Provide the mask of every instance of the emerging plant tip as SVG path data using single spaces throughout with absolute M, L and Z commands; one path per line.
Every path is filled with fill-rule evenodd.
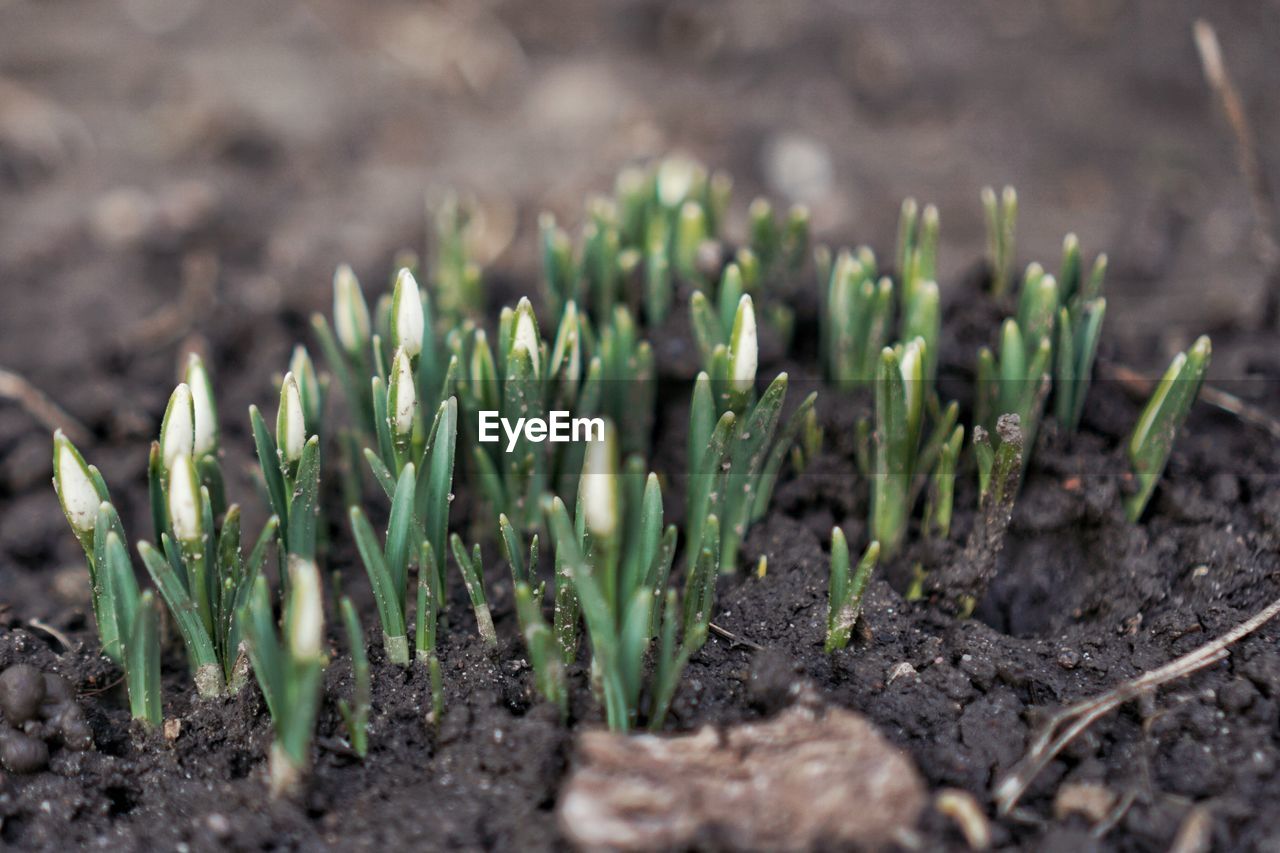
M 359 354 L 370 339 L 371 325 L 368 307 L 359 282 L 350 266 L 343 264 L 338 267 L 334 276 L 334 311 L 335 329 L 339 341 L 349 354 Z
M 395 335 L 395 343 L 404 349 L 410 357 L 416 357 L 422 350 L 425 328 L 425 321 L 420 290 L 417 282 L 410 269 L 402 268 L 398 274 L 393 293 L 392 308 L 392 319 Z
M 731 376 L 734 389 L 740 392 L 749 391 L 754 385 L 758 364 L 758 339 L 755 313 L 750 295 L 745 294 L 740 298 L 732 332 L 730 352 Z
M 301 457 L 306 441 L 306 427 L 305 416 L 298 384 L 294 375 L 291 371 L 284 378 L 277 418 L 277 441 L 280 452 L 286 462 L 297 462 Z
M 401 348 L 396 352 L 390 390 L 390 406 L 393 425 L 397 434 L 402 437 L 412 434 L 417 405 L 416 392 L 413 372 L 408 354 Z
M 907 405 L 907 424 L 915 424 L 919 420 L 924 400 L 923 368 L 925 343 L 922 338 L 915 338 L 903 348 L 900 369 L 905 384 Z
M 586 516 L 586 526 L 593 535 L 608 537 L 615 533 L 618 523 L 618 499 L 616 487 L 617 473 L 617 438 L 615 426 L 610 422 L 606 426 L 603 440 L 589 443 L 582 470 L 581 485 L 582 502 Z
M 185 382 L 178 385 L 170 397 L 162 423 L 161 436 L 162 459 L 166 470 L 171 469 L 175 459 L 181 456 L 191 457 L 195 451 L 195 415 L 193 399 L 190 387 Z
M 292 556 L 289 563 L 290 597 L 288 615 L 288 641 L 292 657 L 299 661 L 323 660 L 324 614 L 321 581 L 317 565 L 312 561 Z
M 525 296 L 518 305 L 515 314 L 515 327 L 512 345 L 513 350 L 524 350 L 529 356 L 535 377 L 539 374 L 540 366 L 539 337 L 535 318 L 531 303 Z
M 185 379 L 192 398 L 194 429 L 193 450 L 196 458 L 216 452 L 219 432 L 216 404 L 211 381 L 203 360 L 195 353 L 191 353 L 188 357 Z
M 691 192 L 698 168 L 691 160 L 681 157 L 672 157 L 663 160 L 657 171 L 656 184 L 658 198 L 663 207 L 674 208 L 682 203 Z
M 203 536 L 200 487 L 193 460 L 189 455 L 183 455 L 174 459 L 170 467 L 170 476 L 167 495 L 169 513 L 175 536 L 183 544 L 192 544 L 199 543 Z
M 55 433 L 54 480 L 56 489 L 65 514 L 75 530 L 82 534 L 94 531 L 99 507 L 102 500 L 94 484 L 87 464 L 60 429 Z

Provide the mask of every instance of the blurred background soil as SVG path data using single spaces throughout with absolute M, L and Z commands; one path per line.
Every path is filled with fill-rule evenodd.
M 349 261 L 376 294 L 398 248 L 424 246 L 429 201 L 450 188 L 475 195 L 488 225 L 482 260 L 506 283 L 536 290 L 535 216 L 547 208 L 574 225 L 586 193 L 608 190 L 619 166 L 678 150 L 733 172 L 738 233 L 747 201 L 757 193 L 810 205 L 819 237 L 891 252 L 899 202 L 908 194 L 940 205 L 942 292 L 982 256 L 980 187 L 1013 183 L 1020 194 L 1019 258 L 1056 264 L 1063 234 L 1078 231 L 1087 254 L 1110 253 L 1108 347 L 1148 371 L 1197 333 L 1250 323 L 1261 305 L 1264 270 L 1252 242 L 1253 218 L 1226 124 L 1201 74 L 1190 29 L 1198 15 L 1214 23 L 1266 158 L 1280 139 L 1280 3 L 1072 0 L 953 3 L 717 2 L 339 2 L 328 0 L 219 3 L 202 0 L 0 0 L 0 367 L 27 377 L 89 427 L 88 455 L 138 503 L 146 441 L 154 434 L 183 348 L 202 347 L 214 357 L 231 452 L 243 452 L 247 404 L 273 405 L 271 382 L 313 311 L 328 308 L 333 267 Z M 16 617 L 49 616 L 85 598 L 82 560 L 49 487 L 49 432 L 20 407 L 0 400 L 0 602 Z M 1219 377 L 1242 369 L 1219 358 Z

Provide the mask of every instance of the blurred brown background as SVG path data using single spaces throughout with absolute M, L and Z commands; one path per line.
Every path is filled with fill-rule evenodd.
M 758 192 L 810 204 L 821 237 L 891 251 L 898 204 L 909 193 L 942 209 L 942 291 L 983 253 L 979 187 L 1012 182 L 1020 192 L 1019 257 L 1056 263 L 1063 233 L 1077 230 L 1087 253 L 1110 252 L 1109 345 L 1153 365 L 1188 336 L 1256 315 L 1264 272 L 1254 250 L 1249 195 L 1236 167 L 1230 133 L 1202 75 L 1190 32 L 1196 16 L 1213 21 L 1265 157 L 1280 149 L 1280 5 L 1273 2 L 1011 0 L 964 3 L 837 2 L 401 2 L 149 0 L 0 0 L 0 364 L 44 388 L 93 431 L 109 481 L 136 481 L 183 346 L 204 346 L 218 367 L 227 429 L 242 432 L 244 405 L 270 402 L 270 373 L 281 369 L 310 312 L 328 305 L 333 266 L 349 260 L 376 293 L 397 249 L 423 245 L 425 199 L 449 186 L 476 194 L 492 228 L 487 248 L 496 275 L 533 290 L 539 281 L 533 248 L 536 214 L 547 207 L 574 224 L 585 192 L 608 190 L 620 164 L 680 149 L 734 173 L 736 211 Z M 0 400 L 0 566 L 47 564 L 52 541 L 69 563 L 76 558 L 48 484 L 48 433 L 25 413 Z

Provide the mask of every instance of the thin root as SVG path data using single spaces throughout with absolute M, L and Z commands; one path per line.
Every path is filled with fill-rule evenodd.
M 1026 754 L 1011 771 L 1000 780 L 993 791 L 999 814 L 1006 815 L 1017 803 L 1036 776 L 1068 745 L 1095 721 L 1126 702 L 1167 682 L 1193 673 L 1229 656 L 1228 647 L 1254 631 L 1280 613 L 1280 599 L 1276 599 L 1249 619 L 1228 631 L 1218 638 L 1167 664 L 1124 683 L 1111 690 L 1063 709 L 1047 720 Z

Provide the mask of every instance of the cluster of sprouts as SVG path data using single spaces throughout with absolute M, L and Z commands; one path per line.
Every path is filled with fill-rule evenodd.
M 495 541 L 510 570 L 521 642 L 532 664 L 534 689 L 567 716 L 575 664 L 584 662 L 611 729 L 662 728 L 687 663 L 707 642 L 719 577 L 737 572 L 743 540 L 767 510 L 788 462 L 800 469 L 821 451 L 815 392 L 787 409 L 788 374 L 760 382 L 760 339 L 789 343 L 795 320 L 781 292 L 814 259 L 821 290 L 822 366 L 840 394 L 868 394 L 875 411 L 857 430 L 857 460 L 870 484 L 869 544 L 854 565 L 842 530 L 833 530 L 827 650 L 848 646 L 875 566 L 900 554 L 914 525 L 926 538 L 950 537 L 957 472 L 971 460 L 979 478 L 979 525 L 991 541 L 1002 535 L 1049 400 L 1059 429 L 1077 429 L 1105 315 L 1103 256 L 1084 276 L 1078 242 L 1069 235 L 1056 277 L 1033 263 L 1021 278 L 1014 312 L 978 356 L 969 454 L 958 403 L 941 401 L 936 384 L 942 316 L 937 274 L 938 211 L 909 201 L 902 207 L 894 269 L 880 270 L 872 250 L 810 252 L 808 212 L 798 207 L 778 216 L 763 198 L 749 206 L 749 238 L 735 249 L 724 234 L 732 182 L 684 159 L 624 170 L 611 197 L 593 199 L 576 241 L 547 214 L 540 219 L 545 314 L 527 297 L 485 324 L 481 269 L 467 255 L 472 221 L 465 206 L 451 201 L 438 213 L 435 257 L 429 269 L 406 255 L 386 291 L 370 304 L 352 269 L 340 267 L 333 278 L 333 316 L 312 319 L 325 371 L 299 346 L 281 382 L 274 429 L 256 406 L 248 418 L 270 517 L 256 537 L 243 541 L 240 508 L 226 498 L 214 384 L 201 358 L 189 357 L 147 461 L 152 538 L 135 546 L 155 591 L 138 585 L 123 525 L 101 476 L 60 433 L 54 439 L 55 484 L 68 520 L 86 554 L 103 653 L 124 668 L 133 715 L 153 726 L 161 722 L 159 603 L 178 629 L 198 695 L 210 698 L 238 691 L 255 677 L 276 730 L 269 765 L 274 792 L 296 792 L 309 767 L 325 667 L 334 651 L 326 624 L 342 625 L 355 687 L 338 705 L 355 754 L 369 751 L 371 677 L 365 632 L 351 599 L 341 598 L 326 619 L 331 537 L 326 495 L 337 492 L 376 605 L 383 657 L 389 665 L 426 670 L 437 720 L 446 703 L 437 632 L 460 582 L 483 646 L 501 648 L 486 589 L 482 543 Z M 672 485 L 650 467 L 658 381 L 650 336 L 685 303 L 700 364 L 690 401 L 683 520 L 668 524 L 664 494 Z M 1134 521 L 1143 513 L 1203 376 L 1210 350 L 1205 338 L 1174 360 L 1126 446 L 1138 486 L 1124 506 Z M 1016 195 L 985 192 L 993 296 L 1000 299 L 1013 284 Z M 484 417 L 527 423 L 561 410 L 601 420 L 593 439 L 559 444 L 514 430 L 508 443 L 485 441 Z M 451 512 L 459 483 L 483 503 L 465 537 Z M 333 453 L 340 490 L 322 490 L 321 458 Z M 330 387 L 338 390 L 344 413 L 331 412 Z M 540 562 L 540 543 L 551 543 L 554 559 Z

